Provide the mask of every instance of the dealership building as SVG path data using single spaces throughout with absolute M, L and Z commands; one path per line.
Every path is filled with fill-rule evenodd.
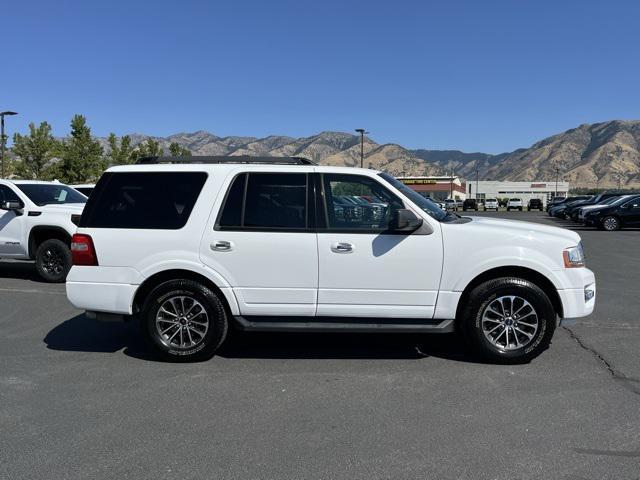
M 487 198 L 521 198 L 525 203 L 534 198 L 542 200 L 545 205 L 555 196 L 567 196 L 569 189 L 569 182 L 546 182 L 542 181 L 524 182 L 496 181 L 471 181 L 463 182 L 458 176 L 448 176 L 397 177 L 397 178 L 411 188 L 424 196 L 440 201 L 450 198 L 458 200 L 475 199 L 482 201 Z
M 481 181 L 477 182 L 469 181 L 466 184 L 467 198 L 476 198 L 481 201 L 487 198 L 521 198 L 525 203 L 534 198 L 542 200 L 545 205 L 556 195 L 556 187 L 557 189 L 557 196 L 565 197 L 569 191 L 569 182 L 545 182 L 541 181 L 527 182 L 493 181 Z
M 457 200 L 465 200 L 467 197 L 465 186 L 458 176 L 439 176 L 417 177 L 398 177 L 399 180 L 411 188 L 424 196 L 438 201 L 442 201 L 448 198 L 453 198 Z

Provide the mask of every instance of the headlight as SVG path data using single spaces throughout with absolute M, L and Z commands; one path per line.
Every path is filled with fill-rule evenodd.
M 565 268 L 576 268 L 585 266 L 585 257 L 583 247 L 581 242 L 577 246 L 571 247 L 564 250 L 563 253 L 564 264 Z

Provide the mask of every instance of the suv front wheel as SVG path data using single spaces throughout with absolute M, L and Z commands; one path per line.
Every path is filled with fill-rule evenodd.
M 175 362 L 186 362 L 207 360 L 213 356 L 226 337 L 228 326 L 228 321 L 223 302 L 215 292 L 200 283 L 190 280 L 172 280 L 159 285 L 150 292 L 141 313 L 141 328 L 143 336 L 152 349 L 163 359 Z
M 457 323 L 469 344 L 482 356 L 489 361 L 512 364 L 528 362 L 537 356 L 549 346 L 556 324 L 556 314 L 548 297 L 538 286 L 527 280 L 510 277 L 491 280 L 483 283 L 473 289 Z

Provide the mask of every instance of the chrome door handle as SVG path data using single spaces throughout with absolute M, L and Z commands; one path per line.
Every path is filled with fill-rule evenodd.
M 228 251 L 232 250 L 233 246 L 232 242 L 226 241 L 216 241 L 210 244 L 211 251 L 212 250 L 217 251 Z
M 351 253 L 355 250 L 355 246 L 353 244 L 345 242 L 334 242 L 331 246 L 331 250 L 336 253 Z

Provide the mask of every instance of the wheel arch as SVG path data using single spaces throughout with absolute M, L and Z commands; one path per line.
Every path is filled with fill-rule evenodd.
M 551 302 L 557 315 L 563 318 L 563 308 L 561 299 L 555 286 L 551 280 L 543 274 L 530 268 L 519 266 L 501 266 L 486 271 L 479 274 L 468 283 L 464 289 L 458 303 L 456 310 L 456 318 L 459 318 L 462 310 L 466 304 L 470 294 L 473 289 L 480 284 L 493 279 L 504 277 L 515 277 L 524 279 L 533 283 L 543 290 Z
M 237 302 L 230 288 L 222 288 L 206 276 L 191 270 L 177 268 L 165 270 L 155 273 L 144 280 L 137 289 L 132 300 L 132 312 L 135 316 L 142 308 L 145 297 L 156 287 L 164 282 L 172 280 L 185 279 L 195 281 L 203 284 L 219 295 L 229 316 L 237 315 L 239 314 Z
M 30 259 L 34 259 L 37 249 L 42 242 L 49 239 L 57 239 L 63 241 L 68 246 L 70 246 L 71 240 L 71 235 L 63 227 L 51 225 L 39 225 L 34 227 L 29 231 L 28 246 L 28 254 Z

